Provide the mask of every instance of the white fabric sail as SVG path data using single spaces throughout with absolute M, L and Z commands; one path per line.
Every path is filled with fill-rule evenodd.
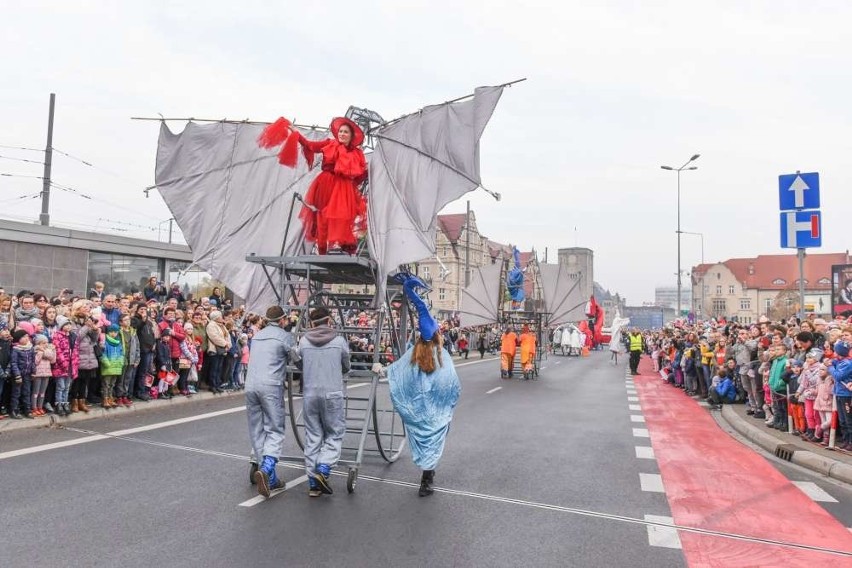
M 376 146 L 369 163 L 370 193 L 368 200 L 368 243 L 371 257 L 378 262 L 380 283 L 401 264 L 412 263 L 434 255 L 436 251 L 437 214 L 449 203 L 480 186 L 479 140 L 502 94 L 503 87 L 479 87 L 473 96 L 458 102 L 431 106 L 374 130 Z
M 539 267 L 542 291 L 544 298 L 545 312 L 549 314 L 548 325 L 558 325 L 583 319 L 583 308 L 587 299 L 581 296 L 580 284 L 585 275 L 581 273 L 575 279 L 569 276 L 566 265 L 560 264 L 547 264 L 541 263 Z
M 499 315 L 501 284 L 500 280 L 501 272 L 501 264 L 488 264 L 471 270 L 471 278 L 469 286 L 461 290 L 461 304 L 459 312 L 460 327 L 471 327 L 498 323 Z

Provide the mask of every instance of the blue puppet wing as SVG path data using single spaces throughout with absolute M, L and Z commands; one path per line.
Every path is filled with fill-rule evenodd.
M 432 470 L 436 468 L 442 454 L 454 409 L 460 397 L 461 386 L 450 355 L 445 349 L 441 349 L 441 365 L 431 374 L 424 373 L 416 364 L 412 364 L 413 347 L 410 347 L 396 362 L 389 366 L 387 371 L 391 400 L 396 411 L 403 421 L 414 463 L 422 470 Z
M 512 300 L 512 305 L 513 309 L 519 309 L 525 300 L 524 281 L 524 276 L 521 267 L 519 250 L 515 247 L 513 251 L 514 261 L 514 266 L 509 272 L 507 278 L 507 289 Z

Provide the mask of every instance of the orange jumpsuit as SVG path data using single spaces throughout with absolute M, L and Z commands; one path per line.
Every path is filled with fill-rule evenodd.
M 502 336 L 501 351 L 501 369 L 504 376 L 507 374 L 511 377 L 517 346 L 517 335 L 513 332 L 507 332 Z
M 533 365 L 536 349 L 536 338 L 534 333 L 530 332 L 521 333 L 520 340 L 521 362 L 522 368 L 525 373 L 533 370 Z

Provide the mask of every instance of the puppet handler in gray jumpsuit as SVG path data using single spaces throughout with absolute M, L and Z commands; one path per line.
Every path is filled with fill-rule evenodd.
M 309 485 L 309 496 L 314 497 L 334 493 L 330 484 L 330 473 L 339 460 L 346 428 L 345 416 L 343 376 L 350 371 L 350 353 L 348 344 L 333 326 L 329 311 L 324 307 L 318 307 L 311 311 L 309 316 L 311 327 L 302 334 L 298 347 L 298 356 L 302 370 L 303 392 L 303 413 L 305 429 L 304 442 L 305 464 Z
M 446 438 L 461 391 L 460 382 L 450 355 L 442 346 L 442 338 L 436 322 L 429 312 L 425 303 L 416 292 L 416 288 L 429 289 L 417 276 L 402 274 L 397 277 L 402 283 L 405 292 L 417 310 L 420 336 L 400 358 L 386 369 L 377 362 L 373 367 L 373 371 L 382 375 L 387 374 L 393 406 L 402 419 L 414 462 L 422 471 L 419 493 L 420 497 L 432 495 L 435 470 L 442 455 Z
M 251 354 L 246 376 L 245 395 L 250 440 L 255 456 L 262 461 L 254 476 L 258 492 L 268 498 L 271 491 L 285 487 L 284 481 L 277 477 L 275 467 L 282 452 L 285 434 L 284 386 L 288 361 L 295 344 L 292 335 L 284 329 L 286 319 L 283 309 L 277 305 L 269 308 L 265 314 L 269 324 L 253 336 Z

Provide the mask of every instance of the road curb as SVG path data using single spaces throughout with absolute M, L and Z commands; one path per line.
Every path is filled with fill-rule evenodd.
M 7 418 L 0 422 L 0 435 L 10 432 L 29 429 L 46 428 L 100 418 L 111 418 L 156 409 L 161 409 L 206 401 L 240 397 L 243 395 L 243 391 L 227 391 L 218 395 L 208 392 L 200 392 L 189 397 L 181 396 L 176 396 L 170 399 L 158 399 L 147 402 L 141 401 L 135 401 L 131 407 L 121 407 L 109 410 L 100 407 L 90 406 L 91 410 L 88 414 L 80 412 L 64 417 L 49 415 L 34 419 L 14 420 Z
M 841 462 L 804 449 L 789 450 L 792 444 L 786 444 L 751 424 L 740 416 L 732 407 L 726 405 L 722 407 L 721 415 L 724 421 L 741 435 L 775 456 L 779 446 L 784 446 L 792 456 L 788 461 L 839 481 L 852 484 L 852 465 Z

